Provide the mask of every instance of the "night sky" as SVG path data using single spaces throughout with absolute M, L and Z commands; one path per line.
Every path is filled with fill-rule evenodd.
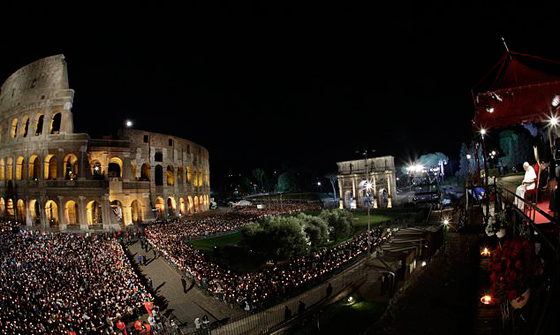
M 75 91 L 73 111 L 76 132 L 85 132 L 94 137 L 115 133 L 127 118 L 133 120 L 136 128 L 183 137 L 205 146 L 210 152 L 211 173 L 283 164 L 304 166 L 335 171 L 337 161 L 361 158 L 356 151 L 366 147 L 377 150 L 375 155 L 394 155 L 398 162 L 406 162 L 422 154 L 439 151 L 453 158 L 459 155 L 461 143 L 469 141 L 471 134 L 470 122 L 474 109 L 470 90 L 499 60 L 506 51 L 501 39 L 502 35 L 511 50 L 560 61 L 557 21 L 558 5 L 538 9 L 521 7 L 508 2 L 494 8 L 485 2 L 468 2 L 468 7 L 453 6 L 445 2 L 403 1 L 377 6 L 345 2 L 323 2 L 311 4 L 271 2 L 255 3 L 231 1 L 226 3 L 192 2 L 179 7 L 161 4 L 157 8 L 119 7 L 90 3 L 91 8 L 74 9 L 66 7 L 4 9 L 0 47 L 0 83 L 21 67 L 43 57 L 63 53 L 67 58 L 70 85 Z

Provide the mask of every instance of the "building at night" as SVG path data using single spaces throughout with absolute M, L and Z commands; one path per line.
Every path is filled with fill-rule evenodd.
M 116 136 L 110 138 L 92 139 L 87 133 L 74 133 L 72 106 L 75 92 L 69 87 L 67 65 L 62 54 L 38 60 L 16 71 L 2 84 L 0 92 L 0 217 L 17 220 L 28 226 L 36 228 L 51 228 L 63 230 L 115 229 L 138 222 L 163 217 L 177 217 L 207 210 L 209 202 L 209 153 L 204 147 L 183 138 L 129 128 L 122 129 Z
M 366 159 L 338 162 L 338 175 L 340 202 L 340 208 L 352 209 L 361 208 L 367 208 L 369 204 L 373 208 L 390 208 L 393 206 L 396 193 L 396 171 L 393 156 L 384 156 L 382 157 L 370 158 Z

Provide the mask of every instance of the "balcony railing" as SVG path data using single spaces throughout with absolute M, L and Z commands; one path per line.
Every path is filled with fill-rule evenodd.
M 523 309 L 515 310 L 504 319 L 505 332 L 511 334 L 552 334 L 557 333 L 560 326 L 560 230 L 558 218 L 550 215 L 534 204 L 527 201 L 501 185 L 497 183 L 489 192 L 495 195 L 494 208 L 496 212 L 502 210 L 506 211 L 506 221 L 512 223 L 511 230 L 512 236 L 524 234 L 533 245 L 533 249 L 539 261 L 539 267 L 535 274 L 535 279 L 531 289 L 531 296 L 528 303 Z M 545 218 L 545 223 L 537 224 L 535 219 L 537 215 Z M 523 210 L 514 204 L 515 198 L 524 203 Z
M 10 182 L 13 187 L 23 188 L 63 188 L 67 187 L 78 188 L 106 188 L 109 186 L 109 182 L 106 180 L 60 180 L 26 180 L 4 181 L 0 181 L 0 187 L 10 187 Z

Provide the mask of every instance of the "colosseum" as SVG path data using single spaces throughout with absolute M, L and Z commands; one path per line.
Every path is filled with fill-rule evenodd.
M 148 221 L 160 218 L 179 217 L 208 210 L 210 184 L 208 151 L 204 147 L 183 138 L 124 127 L 114 137 L 95 139 L 84 133 L 74 133 L 72 106 L 75 92 L 69 87 L 67 65 L 63 54 L 38 60 L 16 71 L 0 87 L 0 216 L 6 219 L 17 220 L 29 227 L 41 229 L 70 230 L 117 229 L 142 221 Z

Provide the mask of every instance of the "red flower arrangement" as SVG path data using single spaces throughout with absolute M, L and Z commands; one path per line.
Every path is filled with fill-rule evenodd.
M 488 268 L 491 272 L 490 276 L 492 295 L 501 301 L 510 301 L 522 296 L 522 295 L 529 287 L 531 277 L 535 274 L 536 267 L 536 263 L 531 243 L 523 237 L 518 237 L 513 240 L 505 241 L 502 247 L 498 244 L 492 259 L 488 264 Z M 522 301 L 523 297 L 517 300 Z

